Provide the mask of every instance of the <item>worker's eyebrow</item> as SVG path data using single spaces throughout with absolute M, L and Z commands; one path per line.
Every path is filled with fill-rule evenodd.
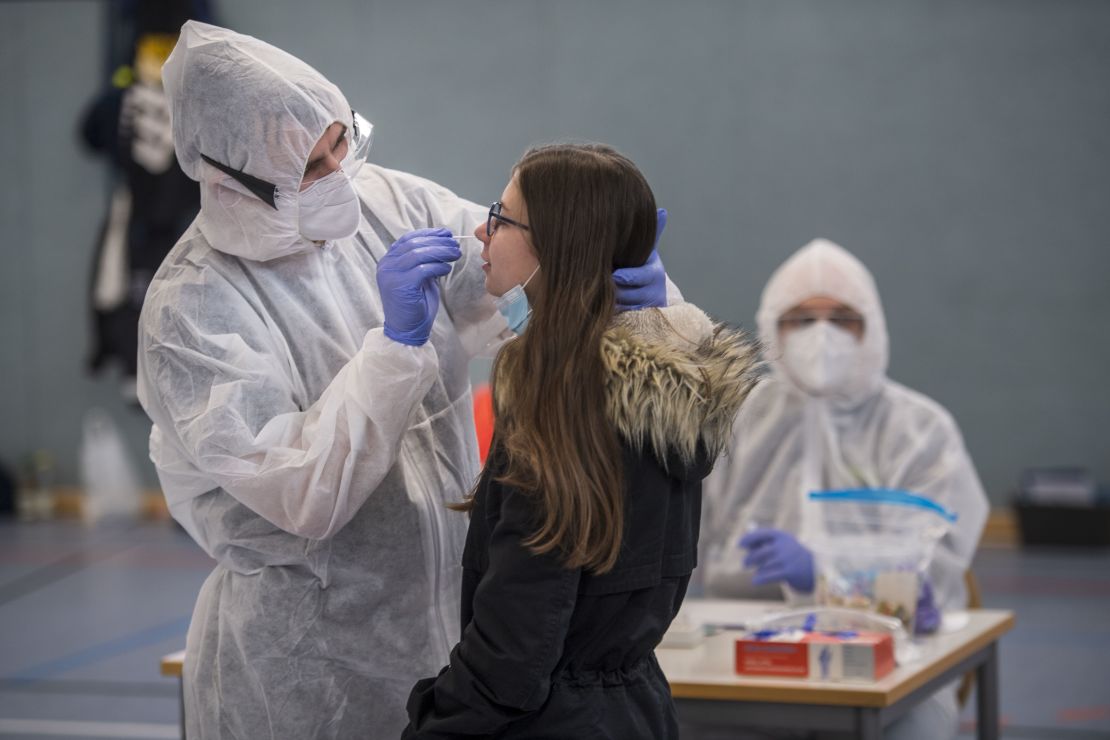
M 328 156 L 325 154 L 311 160 L 307 163 L 304 171 L 306 174 L 314 167 L 324 160 Z M 335 150 L 343 139 L 347 131 L 347 127 L 341 124 L 342 127 L 340 133 L 332 144 L 331 147 L 331 151 Z
M 339 135 L 336 139 L 332 146 L 332 150 L 336 149 L 346 135 L 347 131 L 347 126 L 343 125 Z

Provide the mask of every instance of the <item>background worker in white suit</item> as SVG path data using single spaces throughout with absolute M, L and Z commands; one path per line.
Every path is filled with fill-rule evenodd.
M 793 255 L 773 274 L 763 293 L 756 322 L 770 374 L 757 386 L 735 421 L 732 447 L 706 482 L 699 571 L 707 597 L 807 599 L 814 590 L 813 554 L 806 542 L 806 494 L 811 491 L 867 487 L 897 488 L 922 495 L 957 513 L 958 520 L 936 549 L 918 605 L 917 620 L 919 630 L 936 630 L 942 610 L 966 607 L 964 580 L 988 513 L 988 503 L 954 419 L 934 401 L 887 378 L 888 336 L 880 299 L 873 278 L 861 262 L 838 245 L 819 238 Z M 884 738 L 954 738 L 959 720 L 955 685 L 943 688 L 885 731 Z

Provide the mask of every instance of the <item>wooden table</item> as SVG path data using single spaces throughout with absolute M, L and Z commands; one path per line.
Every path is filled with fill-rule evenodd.
M 1010 611 L 977 610 L 968 612 L 966 627 L 921 640 L 922 659 L 911 665 L 899 667 L 879 681 L 871 683 L 740 677 L 734 673 L 734 641 L 738 633 L 727 631 L 711 636 L 696 648 L 658 648 L 655 653 L 667 677 L 681 718 L 694 723 L 787 729 L 851 731 L 862 740 L 881 739 L 883 727 L 901 716 L 917 703 L 970 670 L 977 672 L 978 736 L 981 740 L 997 740 L 999 733 L 997 641 L 1014 626 L 1014 615 Z M 777 606 L 768 603 L 688 600 L 682 609 L 695 621 L 722 623 L 744 622 Z M 161 658 L 161 674 L 178 678 L 180 687 L 185 652 L 181 651 Z M 183 693 L 181 727 L 185 738 Z
M 976 610 L 967 612 L 964 627 L 920 640 L 921 660 L 899 667 L 878 682 L 827 682 L 792 679 L 741 677 L 734 673 L 734 642 L 739 632 L 726 631 L 713 635 L 694 648 L 658 648 L 655 653 L 669 681 L 681 720 L 695 724 L 851 732 L 862 740 L 882 738 L 882 729 L 921 701 L 970 670 L 977 671 L 978 738 L 996 740 L 999 736 L 997 641 L 1015 625 L 1012 611 Z M 741 623 L 769 610 L 768 602 L 735 602 L 688 600 L 683 609 L 693 622 Z

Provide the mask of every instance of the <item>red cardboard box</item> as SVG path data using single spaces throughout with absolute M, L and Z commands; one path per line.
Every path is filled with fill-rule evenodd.
M 855 680 L 872 681 L 879 679 L 891 672 L 895 666 L 893 640 L 891 634 L 868 632 L 828 632 L 789 630 L 766 636 L 746 636 L 736 640 L 736 673 L 744 675 L 809 678 L 814 680 L 847 681 Z

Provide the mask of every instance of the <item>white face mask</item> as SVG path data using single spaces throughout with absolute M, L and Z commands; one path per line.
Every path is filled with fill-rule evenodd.
M 299 194 L 299 230 L 302 236 L 313 241 L 327 241 L 351 237 L 356 233 L 360 219 L 360 206 L 357 194 L 347 175 L 340 169 L 314 182 Z
M 816 396 L 824 396 L 846 389 L 855 373 L 861 368 L 861 344 L 853 335 L 824 321 L 817 321 L 813 325 L 789 332 L 783 340 L 782 364 L 790 378 L 806 393 Z

